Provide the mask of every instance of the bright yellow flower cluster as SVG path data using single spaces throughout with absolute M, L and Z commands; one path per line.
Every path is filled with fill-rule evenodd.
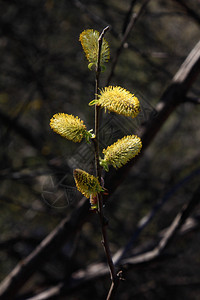
M 70 115 L 62 113 L 57 113 L 51 118 L 50 122 L 50 126 L 54 131 L 67 139 L 72 141 L 75 142 L 81 142 L 82 138 L 86 138 L 86 140 L 89 133 L 86 128 L 86 126 L 82 123 L 84 122 L 77 117 L 72 116 L 74 115 Z
M 98 180 L 95 176 L 91 175 L 88 173 L 80 169 L 75 169 L 73 173 L 77 189 L 86 197 L 88 198 L 97 196 L 98 193 L 104 191 L 104 190 L 101 186 Z
M 109 165 L 113 165 L 114 168 L 119 168 L 126 164 L 127 162 L 137 155 L 138 155 L 142 147 L 142 143 L 140 138 L 135 135 L 130 135 L 124 137 L 105 149 L 103 150 L 104 158 L 105 159 L 100 159 L 100 164 L 107 172 L 109 169 Z
M 100 90 L 100 94 L 95 96 L 99 97 L 88 104 L 91 105 L 96 105 L 109 111 L 129 117 L 135 118 L 140 111 L 140 104 L 138 99 L 134 94 L 119 86 L 109 86 Z M 103 150 L 104 158 L 100 158 L 100 164 L 107 172 L 109 169 L 110 164 L 116 169 L 121 167 L 141 152 L 142 144 L 141 139 L 135 135 L 128 135 L 119 140 L 105 149 Z M 79 118 L 72 115 L 62 113 L 58 113 L 53 116 L 50 121 L 50 127 L 57 133 L 71 141 L 76 142 L 80 142 L 84 137 L 88 143 L 90 138 L 95 138 L 94 134 L 87 130 L 82 120 Z M 73 173 L 77 189 L 86 197 L 90 199 L 91 209 L 95 210 L 98 209 L 98 194 L 106 191 L 101 185 L 96 177 L 80 169 L 75 169 Z M 93 66 L 97 67 L 99 47 L 99 38 L 100 34 L 97 30 L 89 29 L 82 32 L 79 39 L 81 43 L 87 59 L 89 62 L 89 69 Z M 103 37 L 102 41 L 100 57 L 100 67 L 103 68 L 103 64 L 110 59 L 110 52 L 108 43 Z
M 90 63 L 90 65 L 97 65 L 98 59 L 98 46 L 99 32 L 95 30 L 91 29 L 87 29 L 89 30 L 85 30 L 80 34 L 80 38 L 79 38 L 87 59 Z M 110 59 L 110 54 L 109 45 L 107 41 L 103 38 L 101 50 L 100 60 L 100 64 L 101 66 Z
M 95 104 L 105 108 L 105 112 L 107 110 L 129 117 L 135 118 L 138 114 L 140 111 L 140 106 L 138 98 L 134 96 L 135 95 L 131 93 L 125 89 L 121 87 L 117 86 L 110 86 L 103 88 L 100 92 L 100 94 L 97 100 L 94 100 L 89 103 L 89 105 L 93 105 Z

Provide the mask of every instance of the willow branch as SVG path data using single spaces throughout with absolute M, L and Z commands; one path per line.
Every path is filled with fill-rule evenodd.
M 0 296 L 1 300 L 7 299 L 5 300 L 13 299 L 13 295 L 17 292 L 38 268 L 39 265 L 44 264 L 46 260 L 43 258 L 49 256 L 53 251 L 54 255 L 66 241 L 67 242 L 72 236 L 82 225 L 88 219 L 89 213 L 89 205 L 87 200 L 83 199 L 80 203 L 76 210 L 72 213 L 71 218 L 66 218 L 56 227 L 54 231 L 50 233 L 32 253 L 23 260 L 19 262 L 13 270 L 3 281 L 0 285 Z M 188 56 L 190 58 L 190 62 L 187 68 L 180 66 L 180 73 L 183 72 L 184 76 L 178 83 L 173 80 L 166 90 L 157 106 L 158 112 L 156 118 L 152 119 L 150 124 L 143 129 L 142 142 L 143 140 L 143 152 L 145 151 L 170 115 L 171 115 L 179 103 L 184 99 L 185 95 L 183 92 L 182 87 L 186 82 L 187 89 L 184 89 L 185 94 L 188 91 L 200 71 L 200 41 L 197 44 Z M 136 161 L 132 160 L 130 164 L 126 170 L 121 168 L 121 171 L 111 178 L 109 176 L 105 181 L 105 186 L 109 186 L 109 194 L 112 195 L 116 188 L 122 181 L 125 175 Z M 139 154 L 138 159 L 142 158 Z
M 95 159 L 96 175 L 98 178 L 101 183 L 101 173 L 99 163 L 99 132 L 100 106 L 99 106 L 95 104 Z M 101 55 L 101 51 L 103 38 L 107 30 L 109 30 L 109 26 L 105 27 L 99 37 L 98 42 L 98 59 L 96 69 L 95 88 L 95 99 L 98 99 L 99 81 L 101 70 L 100 61 Z
M 109 266 L 112 283 L 111 287 L 112 286 L 115 286 L 117 276 L 116 275 L 116 271 L 112 260 L 112 256 L 110 251 L 108 238 L 107 233 L 107 222 L 104 216 L 103 212 L 102 195 L 98 193 L 98 212 L 100 220 L 102 235 L 103 240 L 102 243 L 103 244 L 106 255 L 108 266 Z M 100 183 L 101 181 L 101 171 L 99 163 L 99 134 L 100 110 L 100 106 L 96 105 L 95 106 L 95 158 L 96 176 L 98 177 L 99 181 Z M 101 59 L 101 50 L 102 46 L 103 38 L 106 32 L 109 28 L 109 26 L 105 27 L 107 28 L 104 28 L 98 39 L 98 58 L 96 70 L 96 78 L 95 95 L 95 99 L 99 98 L 98 97 L 99 83 L 99 81 L 101 69 L 100 63 Z M 110 297 L 106 299 L 112 299 Z

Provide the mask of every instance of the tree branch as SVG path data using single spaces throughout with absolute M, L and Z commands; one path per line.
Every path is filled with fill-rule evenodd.
M 126 41 L 133 27 L 136 23 L 142 14 L 147 5 L 150 0 L 145 0 L 140 9 L 138 13 L 132 13 L 132 16 L 131 16 L 129 21 L 124 32 L 124 34 L 122 38 L 121 42 L 117 50 L 113 59 L 111 70 L 107 80 L 107 85 L 109 85 L 112 77 L 113 77 L 116 66 L 120 55 L 124 46 L 124 44 Z M 131 6 L 131 11 L 133 7 L 134 6 Z M 129 13 L 130 15 L 130 11 L 129 9 Z
M 200 202 L 200 185 L 187 205 L 186 203 L 181 210 L 174 219 L 170 226 L 166 229 L 164 234 L 159 243 L 154 249 L 142 254 L 127 258 L 122 260 L 117 263 L 126 268 L 126 270 L 130 270 L 134 265 L 148 263 L 160 257 L 163 252 L 170 244 L 178 231 L 183 232 L 183 226 L 189 216 L 194 209 Z M 70 293 L 76 289 L 90 282 L 101 278 L 107 275 L 109 271 L 106 264 L 101 263 L 97 263 L 87 267 L 85 270 L 80 270 L 72 274 L 72 280 L 69 286 L 65 285 L 65 283 L 61 283 L 45 291 L 38 295 L 29 298 L 29 300 L 54 299 L 53 297 L 58 296 L 65 295 Z
M 161 254 L 172 241 L 174 237 L 178 230 L 179 230 L 186 220 L 195 207 L 200 203 L 200 186 L 199 186 L 193 196 L 189 203 L 184 205 L 180 212 L 179 212 L 170 226 L 166 231 L 163 237 L 159 243 L 158 246 L 153 249 L 153 250 L 135 257 L 122 260 L 121 264 L 137 264 L 146 262 L 154 259 L 161 255 Z
M 88 200 L 83 199 L 77 208 L 72 214 L 71 218 L 64 219 L 42 242 L 29 256 L 19 263 L 0 285 L 0 294 L 1 300 L 6 300 L 13 299 L 13 297 L 17 292 L 30 277 L 37 270 L 38 266 L 45 262 L 45 258 L 52 253 L 52 248 L 54 253 L 59 250 L 62 245 L 77 231 L 88 218 L 89 214 L 89 205 Z M 200 70 L 200 41 L 190 53 L 172 81 L 170 85 L 166 90 L 157 106 L 158 115 L 143 129 L 142 139 L 143 143 L 143 152 L 144 152 L 170 115 L 181 102 L 187 92 L 197 76 Z M 134 158 L 131 162 L 110 177 L 107 177 L 105 181 L 105 186 L 109 186 L 109 194 L 112 194 L 122 180 L 126 177 L 125 175 L 136 161 Z M 141 155 L 137 156 L 137 160 L 141 158 Z
M 193 18 L 193 20 L 195 20 L 199 26 L 200 24 L 200 18 L 198 14 L 191 8 L 182 0 L 175 0 L 179 6 L 183 7 L 181 8 L 185 8 L 184 9 L 188 15 L 189 16 Z
M 0 296 L 1 300 L 5 299 L 6 300 L 13 299 L 17 292 L 32 275 L 38 268 L 38 267 L 46 261 L 46 256 L 50 257 L 51 254 L 55 254 L 56 251 L 60 249 L 61 245 L 69 239 L 79 230 L 84 222 L 88 220 L 89 204 L 87 199 L 83 198 L 79 204 L 77 208 L 72 214 L 71 218 L 66 218 L 37 246 L 35 250 L 17 265 L 13 270 L 3 281 L 0 286 Z

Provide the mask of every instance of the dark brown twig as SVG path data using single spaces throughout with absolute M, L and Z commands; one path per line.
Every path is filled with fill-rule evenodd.
M 95 159 L 96 175 L 98 178 L 101 183 L 101 173 L 99 163 L 99 132 L 100 106 L 96 105 L 95 106 Z M 100 61 L 101 51 L 102 46 L 103 38 L 107 30 L 109 30 L 109 26 L 108 26 L 106 27 L 105 27 L 99 37 L 98 42 L 98 47 L 99 45 L 98 52 L 98 59 L 96 69 L 95 88 L 95 98 L 96 100 L 98 96 L 99 84 L 99 79 L 101 71 Z
M 200 202 L 200 185 L 195 192 L 192 198 L 189 202 L 189 203 L 184 205 L 180 212 L 177 215 L 170 226 L 166 231 L 163 237 L 159 243 L 153 250 L 135 257 L 122 260 L 121 264 L 137 264 L 146 262 L 154 259 L 158 257 L 166 248 L 170 244 L 178 230 L 179 230 L 194 209 Z
M 111 288 L 110 290 L 112 295 L 112 290 L 113 290 L 115 286 L 115 290 L 118 282 L 115 267 L 112 260 L 112 256 L 110 250 L 108 238 L 107 233 L 107 222 L 104 215 L 103 211 L 102 196 L 101 194 L 98 194 L 97 199 L 98 197 L 98 213 L 100 220 L 102 235 L 103 240 L 102 242 L 106 255 L 108 265 L 110 270 L 111 280 L 112 281 Z M 96 176 L 98 177 L 99 181 L 100 183 L 101 181 L 101 171 L 99 163 L 99 134 L 100 110 L 100 106 L 96 105 L 95 106 L 95 144 L 94 142 L 95 148 L 95 160 Z M 99 80 L 101 69 L 100 63 L 101 53 L 103 38 L 106 32 L 109 28 L 109 26 L 105 27 L 107 28 L 104 28 L 98 39 L 98 58 L 96 70 L 96 78 L 95 95 L 95 99 L 97 99 L 98 98 Z M 110 292 L 107 299 L 111 299 L 111 297 Z
M 71 218 L 65 218 L 45 239 L 38 245 L 34 251 L 18 264 L 0 284 L 0 300 L 12 300 L 22 285 L 28 280 L 38 267 L 40 265 L 44 262 L 46 257 L 50 257 L 50 255 L 58 250 L 58 245 L 60 245 L 66 241 L 66 237 L 70 239 L 81 227 L 84 222 L 88 219 L 89 204 L 87 199 L 83 198 L 79 204 L 76 210 L 72 214 Z
M 182 235 L 184 230 L 184 226 L 186 227 L 185 231 L 187 234 L 188 229 L 185 223 L 191 213 L 200 202 L 200 185 L 196 190 L 193 196 L 187 205 L 186 203 L 181 210 L 174 219 L 170 226 L 166 229 L 158 245 L 154 249 L 149 251 L 133 257 L 129 257 L 118 262 L 122 266 L 126 266 L 126 270 L 130 269 L 134 266 L 140 264 L 149 263 L 154 260 L 161 256 L 163 252 L 170 244 L 179 230 Z M 97 263 L 90 266 L 86 269 L 77 271 L 72 275 L 73 280 L 70 286 L 66 287 L 63 282 L 63 284 L 59 284 L 49 289 L 44 292 L 29 299 L 30 300 L 49 299 L 53 299 L 53 297 L 60 295 L 64 295 L 71 290 L 72 291 L 80 286 L 84 283 L 94 281 L 98 278 L 106 276 L 108 274 L 108 270 L 106 265 L 102 263 Z M 112 298 L 106 298 L 111 300 Z M 111 297 L 111 293 L 109 296 Z
M 109 85 L 112 78 L 114 74 L 114 73 L 118 60 L 123 48 L 126 41 L 133 27 L 142 14 L 147 5 L 150 0 L 146 0 L 141 7 L 138 13 L 132 13 L 132 15 L 128 24 L 125 31 L 120 44 L 113 59 L 112 66 L 110 73 L 107 80 L 107 85 Z
M 194 9 L 193 9 L 187 4 L 182 0 L 174 0 L 176 3 L 184 9 L 189 17 L 193 18 L 198 25 L 200 24 L 200 16 L 196 13 Z

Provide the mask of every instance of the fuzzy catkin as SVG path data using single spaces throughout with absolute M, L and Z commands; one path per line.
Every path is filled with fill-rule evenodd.
M 82 138 L 84 138 L 87 134 L 87 130 L 82 120 L 81 120 L 77 117 L 72 116 L 74 115 L 70 115 L 62 113 L 58 113 L 53 116 L 50 121 L 50 126 L 55 132 L 59 134 L 63 137 L 74 142 L 81 142 Z
M 100 35 L 98 31 L 91 29 L 86 29 L 88 30 L 84 30 L 80 35 L 80 38 L 79 38 L 87 59 L 90 63 L 97 64 L 98 58 L 98 41 L 99 35 Z M 100 65 L 101 65 L 106 62 L 110 59 L 110 52 L 108 42 L 103 38 L 101 50 L 100 61 Z
M 93 105 L 95 104 L 100 106 L 105 109 L 105 111 L 115 112 L 115 113 L 134 118 L 137 116 L 140 111 L 140 104 L 138 99 L 136 96 L 125 89 L 119 86 L 109 86 L 100 90 L 100 94 L 98 95 L 98 99 L 90 102 L 89 105 Z
M 124 165 L 134 157 L 139 154 L 140 151 L 142 147 L 142 143 L 140 138 L 138 136 L 134 135 L 128 135 L 119 140 L 105 149 L 103 151 L 104 157 L 105 158 L 100 160 L 100 164 L 106 169 L 104 170 L 108 170 L 108 166 L 111 165 L 116 169 L 121 167 Z
M 101 186 L 97 178 L 94 176 L 80 169 L 75 169 L 73 173 L 77 189 L 82 193 L 85 197 L 90 198 L 90 196 L 95 197 L 98 193 L 103 191 L 104 190 Z

